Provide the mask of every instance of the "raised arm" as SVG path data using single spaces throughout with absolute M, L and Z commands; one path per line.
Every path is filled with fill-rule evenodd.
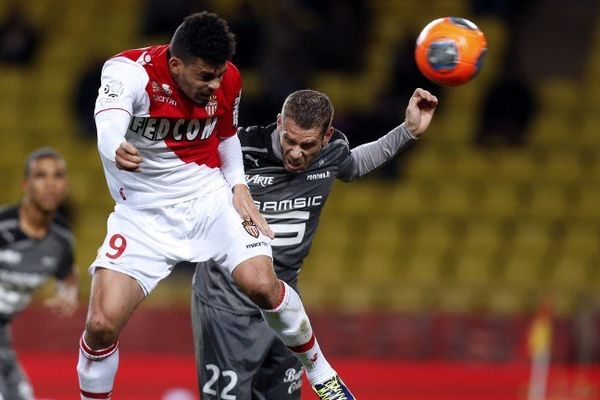
M 438 102 L 437 98 L 426 90 L 417 88 L 411 97 L 405 112 L 405 120 L 402 124 L 375 141 L 364 144 L 352 149 L 348 161 L 342 165 L 339 177 L 345 181 L 351 181 L 359 178 L 378 168 L 395 157 L 402 148 L 425 132 L 430 124 Z

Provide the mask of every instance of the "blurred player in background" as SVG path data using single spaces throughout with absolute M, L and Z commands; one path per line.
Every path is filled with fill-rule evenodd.
M 98 145 L 110 192 L 117 205 L 108 220 L 106 238 L 90 270 L 93 275 L 89 309 L 80 345 L 78 371 L 81 399 L 110 399 L 118 365 L 118 337 L 136 307 L 171 270 L 177 262 L 216 260 L 260 310 L 269 324 L 287 345 L 294 347 L 297 356 L 310 371 L 309 377 L 313 385 L 342 384 L 320 350 L 301 302 L 295 291 L 276 277 L 272 264 L 270 243 L 273 233 L 256 207 L 245 181 L 240 142 L 236 133 L 241 89 L 241 76 L 230 60 L 236 43 L 225 21 L 214 14 L 205 12 L 187 17 L 175 32 L 169 45 L 161 45 L 126 51 L 108 60 L 103 68 L 95 118 L 98 132 Z M 344 386 L 347 396 L 336 399 L 353 398 Z
M 20 204 L 4 207 L 0 211 L 0 399 L 22 400 L 34 398 L 31 386 L 17 359 L 11 343 L 10 323 L 12 319 L 29 305 L 33 291 L 43 284 L 52 276 L 57 280 L 55 296 L 44 302 L 58 316 L 71 316 L 78 306 L 77 274 L 74 264 L 73 235 L 57 214 L 58 208 L 65 198 L 68 191 L 68 181 L 65 161 L 58 153 L 50 149 L 44 148 L 32 152 L 26 159 L 22 186 L 25 193 Z
M 345 181 L 353 181 L 374 170 L 393 158 L 403 147 L 417 138 L 429 127 L 438 99 L 426 90 L 416 89 L 408 102 L 403 123 L 376 141 L 351 149 L 346 136 L 331 126 L 334 110 L 329 98 L 324 94 L 311 90 L 296 91 L 287 97 L 276 122 L 266 127 L 258 126 L 239 129 L 238 135 L 242 144 L 246 179 L 259 210 L 265 215 L 275 233 L 275 238 L 272 242 L 274 265 L 278 277 L 297 290 L 298 276 L 313 241 L 320 215 L 336 178 Z M 194 277 L 192 314 L 200 390 L 203 399 L 300 399 L 302 366 L 290 350 L 270 331 L 261 314 L 247 297 L 239 290 L 229 274 L 214 261 L 198 264 Z M 336 392 L 334 387 L 321 386 L 314 389 L 322 398 L 344 399 L 343 395 L 327 397 L 322 394 Z

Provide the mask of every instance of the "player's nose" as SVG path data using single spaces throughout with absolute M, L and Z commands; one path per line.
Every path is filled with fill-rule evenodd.
M 218 90 L 220 86 L 221 82 L 221 80 L 217 78 L 210 80 L 208 83 L 209 88 L 212 90 Z
M 299 149 L 295 148 L 293 148 L 290 152 L 290 157 L 295 160 L 301 159 L 302 153 Z

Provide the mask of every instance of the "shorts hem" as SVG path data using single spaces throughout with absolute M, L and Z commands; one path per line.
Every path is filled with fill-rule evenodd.
M 95 263 L 91 265 L 89 269 L 90 275 L 93 275 L 97 267 L 98 268 L 103 268 L 111 270 L 122 273 L 134 279 L 140 286 L 144 294 L 144 297 L 147 297 L 150 292 L 151 292 L 152 288 L 149 288 L 144 285 L 137 276 L 123 269 L 116 265 L 108 263 L 95 261 Z
M 231 275 L 234 271 L 241 263 L 254 257 L 261 256 L 266 256 L 270 258 L 272 263 L 273 261 L 273 257 L 271 252 L 267 251 L 265 252 L 257 252 L 253 254 L 241 256 L 234 259 L 236 261 L 232 263 L 232 267 L 228 268 L 228 269 Z

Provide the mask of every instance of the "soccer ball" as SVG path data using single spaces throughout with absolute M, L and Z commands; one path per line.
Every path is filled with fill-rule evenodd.
M 461 85 L 473 79 L 481 68 L 487 49 L 487 42 L 484 34 L 475 24 L 465 18 L 453 17 L 445 17 L 434 20 L 425 26 L 417 38 L 415 53 L 416 64 L 423 75 L 430 80 L 438 84 L 450 86 Z

